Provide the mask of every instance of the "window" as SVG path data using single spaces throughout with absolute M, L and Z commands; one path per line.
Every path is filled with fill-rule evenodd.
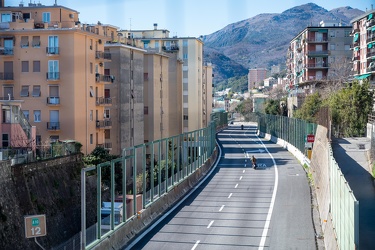
M 105 139 L 110 139 L 110 131 L 111 130 L 107 129 L 104 131 Z
M 11 20 L 11 14 L 9 13 L 2 13 L 1 16 L 1 22 L 11 22 L 12 18 Z
M 90 110 L 90 121 L 93 121 L 93 110 Z
M 33 61 L 33 72 L 40 72 L 40 61 Z
M 49 12 L 43 12 L 42 15 L 42 19 L 44 23 L 50 23 L 51 19 L 51 13 Z
M 188 54 L 184 53 L 183 55 L 183 59 L 188 59 Z
M 90 134 L 90 144 L 93 144 L 93 134 Z
M 159 42 L 157 41 L 155 41 L 155 48 L 159 48 Z
M 57 135 L 52 135 L 51 137 L 50 135 L 50 140 L 51 142 L 55 142 L 59 140 L 59 136 Z
M 107 109 L 105 110 L 104 111 L 104 119 L 109 119 L 110 117 L 110 111 L 111 110 Z
M 29 45 L 28 36 L 21 36 L 21 48 L 25 48 L 30 46 Z
M 59 97 L 59 86 L 49 86 L 49 96 L 52 97 Z
M 335 37 L 335 31 L 333 30 L 331 31 L 330 32 L 330 37 Z
M 14 95 L 13 94 L 13 86 L 4 86 L 4 99 L 7 100 L 12 100 Z
M 188 115 L 184 115 L 183 118 L 183 120 L 188 120 Z
M 41 122 L 41 111 L 39 110 L 34 110 L 34 122 Z
M 40 46 L 40 36 L 33 36 L 32 41 L 32 46 L 35 48 L 39 48 Z
M 183 46 L 188 46 L 188 40 L 183 40 Z
M 5 123 L 11 123 L 11 112 L 9 108 L 3 108 L 2 113 L 2 122 Z
M 22 110 L 24 116 L 29 122 L 29 110 Z
M 36 143 L 37 145 L 41 145 L 41 135 L 36 135 Z
M 330 44 L 330 50 L 335 50 L 335 44 Z
M 41 93 L 40 89 L 40 85 L 34 85 L 33 88 L 32 96 L 35 97 L 40 97 Z
M 93 41 L 94 40 L 90 39 L 90 50 L 94 49 L 93 48 Z
M 90 86 L 90 97 L 94 97 L 94 91 L 92 86 Z
M 59 50 L 58 52 L 59 46 L 59 41 L 58 36 L 49 36 L 48 39 L 48 54 L 59 54 Z
M 346 30 L 345 29 L 344 34 L 345 37 L 349 37 L 350 35 L 351 30 L 350 32 L 350 30 Z
M 90 62 L 90 72 L 92 75 L 93 71 L 93 64 L 94 63 Z
M 21 62 L 22 68 L 22 72 L 29 72 L 29 61 L 23 61 Z
M 348 51 L 349 49 L 350 51 L 350 45 L 349 44 L 345 44 L 344 46 L 344 50 Z
M 60 78 L 59 75 L 59 61 L 57 60 L 49 60 L 48 63 L 48 79 L 50 79 L 55 80 Z
M 29 86 L 25 85 L 21 87 L 21 91 L 20 96 L 23 97 L 28 97 L 29 95 Z
M 9 146 L 9 135 L 7 134 L 2 134 L 2 147 L 5 148 Z
M 144 114 L 147 115 L 148 113 L 148 106 L 144 106 Z

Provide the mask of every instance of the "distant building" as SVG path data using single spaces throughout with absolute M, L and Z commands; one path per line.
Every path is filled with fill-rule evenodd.
M 248 75 L 248 90 L 251 91 L 251 89 L 255 88 L 259 88 L 263 82 L 267 75 L 267 70 L 263 68 L 258 68 L 260 69 L 250 69 Z
M 271 77 L 264 79 L 264 87 L 268 87 L 272 88 L 273 86 L 277 84 L 277 79 L 273 78 L 274 77 Z
M 352 20 L 353 29 L 350 36 L 353 36 L 353 42 L 351 46 L 352 50 L 353 72 L 354 77 L 359 80 L 368 78 L 371 84 L 375 84 L 375 10 L 372 9 Z
M 281 69 L 280 70 L 280 65 L 275 65 L 271 66 L 271 75 L 272 75 L 280 73 Z

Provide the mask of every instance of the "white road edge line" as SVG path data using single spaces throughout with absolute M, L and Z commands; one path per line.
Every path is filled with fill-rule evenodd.
M 278 171 L 276 162 L 272 155 L 267 148 L 260 139 L 260 138 L 256 135 L 258 139 L 267 152 L 271 158 L 273 162 L 275 171 L 275 177 L 274 188 L 272 196 L 271 201 L 266 220 L 262 234 L 261 240 L 259 245 L 258 250 L 263 250 L 265 245 L 265 243 L 267 236 L 271 219 L 273 211 L 275 201 L 278 187 Z
M 128 246 L 124 249 L 126 250 L 130 250 L 136 244 L 146 235 L 152 230 L 162 221 L 168 216 L 179 206 L 192 194 L 193 194 L 200 185 L 205 182 L 207 178 L 211 175 L 216 168 L 218 164 L 221 161 L 219 160 L 222 156 L 221 146 L 217 145 L 219 150 L 219 154 L 217 159 L 218 159 L 215 164 L 212 168 L 210 172 L 206 175 L 202 181 L 198 183 L 196 187 L 190 190 L 190 192 L 186 195 L 173 207 L 167 212 L 158 220 L 154 223 L 148 228 L 138 237 Z M 196 244 L 199 244 L 199 239 Z M 194 248 L 191 249 L 195 249 L 196 245 Z M 217 139 L 216 142 L 217 144 Z
M 207 227 L 208 228 L 212 227 L 211 226 L 214 222 L 215 221 L 211 221 Z
M 226 205 L 222 205 L 220 209 L 218 210 L 221 212 L 225 206 Z
M 197 240 L 197 241 L 191 250 L 193 250 L 197 247 L 200 242 L 200 240 Z

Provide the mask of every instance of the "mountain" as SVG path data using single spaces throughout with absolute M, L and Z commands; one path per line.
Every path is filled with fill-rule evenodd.
M 204 57 L 206 62 L 211 62 L 214 67 L 214 81 L 215 83 L 231 77 L 247 74 L 249 68 L 270 68 L 270 66 L 280 64 L 284 67 L 286 60 L 287 49 L 291 40 L 300 32 L 308 26 L 318 26 L 321 20 L 329 21 L 334 20 L 341 21 L 342 25 L 351 25 L 349 21 L 365 12 L 349 7 L 341 7 L 329 11 L 313 3 L 308 4 L 297 6 L 287 10 L 279 14 L 260 14 L 245 20 L 230 24 L 222 29 L 211 34 L 202 37 L 204 44 Z

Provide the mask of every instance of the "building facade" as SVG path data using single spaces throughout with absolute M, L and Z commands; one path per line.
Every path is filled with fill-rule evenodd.
M 364 79 L 368 79 L 373 87 L 375 83 L 375 10 L 371 9 L 363 14 L 364 15 L 359 16 L 351 21 L 353 28 L 351 35 L 353 40 L 351 46 L 352 50 L 353 72 L 353 77 L 360 80 Z
M 209 111 L 213 103 L 207 103 L 209 99 L 203 99 L 207 94 L 208 86 L 212 86 L 212 82 L 207 82 L 203 88 L 203 77 L 204 72 L 203 55 L 203 43 L 200 39 L 189 37 L 169 37 L 169 31 L 164 29 L 158 29 L 156 23 L 153 30 L 123 30 L 119 32 L 121 36 L 130 37 L 140 40 L 144 43 L 144 49 L 160 53 L 175 54 L 176 60 L 182 63 L 181 79 L 177 76 L 176 81 L 169 81 L 172 85 L 176 84 L 174 90 L 180 88 L 176 85 L 182 86 L 181 102 L 182 106 L 178 106 L 178 102 L 171 105 L 170 110 L 172 114 L 182 114 L 178 119 L 181 119 L 181 123 L 172 123 L 169 129 L 174 130 L 173 134 L 177 134 L 194 130 L 206 127 L 207 117 Z M 178 92 L 174 92 L 173 88 L 169 88 L 174 96 Z M 212 76 L 205 80 L 212 80 Z M 172 64 L 177 65 L 172 59 Z M 204 89 L 206 94 L 202 94 Z M 208 94 L 212 97 L 212 93 Z M 180 125 L 182 127 L 175 127 Z M 181 85 L 179 83 L 181 80 Z
M 267 70 L 263 68 L 258 68 L 260 69 L 249 69 L 248 78 L 248 89 L 250 93 L 251 89 L 258 88 L 262 85 L 263 81 L 267 76 Z
M 106 97 L 105 86 L 114 82 L 113 77 L 105 72 L 103 64 L 111 59 L 110 54 L 104 52 L 104 43 L 114 38 L 117 28 L 109 25 L 82 25 L 79 21 L 79 12 L 62 6 L 45 6 L 41 4 L 29 4 L 29 6 L 5 7 L 3 0 L 0 9 L 0 59 L 0 96 L 4 99 L 19 101 L 22 112 L 30 124 L 36 127 L 36 144 L 48 145 L 51 141 L 73 139 L 78 141 L 83 145 L 82 150 L 86 154 L 91 152 L 97 145 L 103 145 L 105 141 L 105 130 L 111 127 L 111 121 L 105 115 L 105 107 L 111 103 L 102 103 L 100 99 Z M 1 102 L 3 113 L 9 108 Z

